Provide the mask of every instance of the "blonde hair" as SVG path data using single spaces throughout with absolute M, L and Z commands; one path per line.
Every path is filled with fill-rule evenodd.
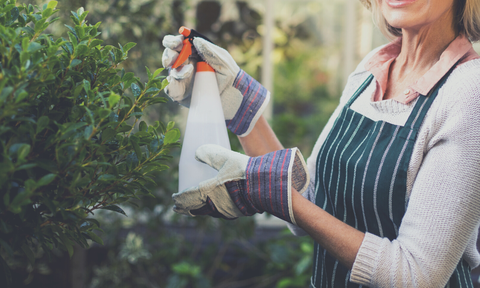
M 454 22 L 455 21 L 456 32 L 465 34 L 468 39 L 472 42 L 479 41 L 480 39 L 480 1 L 476 0 L 455 0 L 454 6 L 455 12 Z M 395 28 L 388 24 L 386 20 L 383 16 L 380 9 L 377 4 L 377 0 L 359 0 L 363 5 L 372 11 L 374 21 L 384 35 L 391 39 L 402 35 L 401 29 Z

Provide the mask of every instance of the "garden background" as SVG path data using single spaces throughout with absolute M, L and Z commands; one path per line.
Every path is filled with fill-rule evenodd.
M 99 29 L 104 44 L 137 43 L 121 66 L 127 71 L 146 79 L 145 65 L 153 71 L 161 67 L 162 39 L 166 34 L 177 34 L 178 28 L 183 25 L 194 28 L 230 52 L 242 69 L 265 84 L 273 92 L 272 104 L 266 115 L 285 148 L 298 146 L 307 158 L 316 139 L 337 103 L 347 76 L 370 50 L 387 42 L 373 26 L 370 13 L 355 0 L 276 0 L 248 1 L 140 0 L 71 0 L 58 2 L 61 19 L 48 27 L 48 32 L 58 37 L 65 35 L 70 13 L 83 6 L 89 13 L 87 19 L 89 23 L 103 22 Z M 95 214 L 104 232 L 99 234 L 105 245 L 92 244 L 88 250 L 77 245 L 71 259 L 65 251 L 55 249 L 51 260 L 40 250 L 35 253 L 36 261 L 33 266 L 22 258 L 10 259 L 15 287 L 166 287 L 170 288 L 193 287 L 230 287 L 308 287 L 311 270 L 312 243 L 308 237 L 299 238 L 293 237 L 282 222 L 267 216 L 227 221 L 205 217 L 190 218 L 173 214 L 171 195 L 177 191 L 177 165 L 180 149 L 172 150 L 173 160 L 169 163 L 170 169 L 162 172 L 160 181 L 162 185 L 152 192 L 156 198 L 144 198 L 136 203 L 138 207 L 126 205 L 122 206 L 128 217 L 104 211 Z M 144 113 L 144 120 L 149 124 L 159 120 L 165 123 L 174 120 L 182 132 L 188 110 L 170 102 L 155 106 Z M 232 149 L 242 151 L 238 141 L 231 135 Z M 42 5 L 47 1 L 17 1 L 26 4 Z

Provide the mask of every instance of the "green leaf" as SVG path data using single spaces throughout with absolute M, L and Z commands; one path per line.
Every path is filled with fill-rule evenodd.
M 19 20 L 19 23 L 22 23 L 22 19 L 23 20 L 25 19 L 22 17 L 19 19 L 19 11 L 18 7 L 14 7 L 11 11 L 10 16 L 11 16 L 9 20 L 6 24 L 8 26 L 14 23 L 18 18 Z
M 44 130 L 48 125 L 49 123 L 49 117 L 45 115 L 41 117 L 40 117 L 37 122 L 36 132 L 37 134 Z
M 172 129 L 173 129 L 173 128 L 175 124 L 175 122 L 174 121 L 170 121 L 167 125 L 166 131 L 167 130 L 168 131 Z
M 5 87 L 0 93 L 0 101 L 4 102 L 7 97 L 14 91 L 14 88 L 9 86 L 10 87 Z M 5 84 L 8 79 L 9 78 L 7 78 L 3 80 L 5 81 Z M 2 83 L 4 83 L 3 81 Z
M 160 68 L 156 70 L 153 75 L 153 78 L 156 78 L 164 69 L 165 68 Z
M 37 16 L 41 18 L 35 23 L 34 27 L 34 31 L 37 33 L 41 32 L 45 29 L 44 26 L 45 23 L 47 19 L 45 18 L 42 19 L 40 15 Z
M 50 1 L 47 6 L 47 8 L 51 8 L 52 9 L 56 8 L 56 7 L 58 3 L 58 1 Z
M 75 130 L 87 125 L 87 123 L 85 122 L 77 122 L 79 123 L 75 123 L 69 126 L 64 133 L 66 133 L 72 130 Z
M 84 133 L 84 138 L 87 140 L 89 140 L 92 135 L 93 129 L 93 125 L 90 125 L 86 127 Z
M 150 88 L 144 93 L 149 94 L 156 94 L 161 91 L 159 90 L 161 89 L 155 88 L 157 87 L 154 87 Z
M 31 203 L 30 197 L 32 192 L 32 191 L 25 189 L 25 190 L 17 194 L 13 200 L 9 205 L 8 209 L 14 213 L 14 214 L 18 214 L 22 212 L 21 206 L 26 205 Z
M 139 130 L 142 131 L 147 131 L 148 129 L 148 127 L 145 121 L 141 121 L 139 124 Z
M 141 108 L 137 106 L 135 106 L 134 109 L 134 113 L 133 113 L 130 115 L 137 117 L 135 118 L 139 119 L 143 116 L 143 112 Z
M 121 97 L 117 94 L 113 93 L 111 93 L 108 98 L 109 106 L 112 109 L 115 105 L 116 104 L 120 101 Z
M 131 85 L 131 89 L 134 96 L 137 97 L 141 95 L 141 90 L 137 84 L 133 83 Z
M 134 74 L 133 72 L 129 72 L 127 73 L 123 76 L 121 81 L 123 82 L 127 82 L 134 78 Z
M 21 144 L 17 151 L 17 156 L 19 160 L 24 160 L 26 156 L 27 157 L 30 152 L 31 146 L 28 144 Z
M 116 179 L 117 177 L 115 175 L 109 174 L 102 174 L 104 175 L 100 175 L 98 179 L 100 181 L 112 181 Z
M 118 132 L 111 128 L 106 128 L 102 133 L 102 140 L 103 142 L 107 141 L 116 135 L 117 133 Z
M 102 44 L 105 41 L 98 39 L 94 39 L 90 42 L 89 47 L 95 47 Z
M 198 265 L 191 264 L 186 262 L 183 262 L 172 265 L 172 269 L 173 271 L 181 275 L 187 275 L 195 277 L 202 271 Z
M 10 4 L 8 5 L 3 8 L 1 12 L 3 13 L 7 13 L 8 12 L 17 6 L 14 5 L 16 4 Z
M 18 103 L 25 99 L 28 96 L 28 92 L 27 92 L 23 90 L 23 91 L 18 94 L 15 98 L 15 103 Z
M 43 48 L 44 48 L 44 46 L 36 42 L 31 42 L 29 46 L 28 47 L 27 52 L 32 53 L 37 51 Z
M 89 49 L 86 45 L 82 44 L 79 44 L 76 48 L 75 53 L 76 57 L 81 57 L 85 54 L 86 54 Z
M 125 212 L 119 207 L 116 205 L 108 205 L 110 206 L 106 206 L 99 209 L 103 209 L 113 211 L 124 215 L 127 216 Z
M 143 158 L 142 157 L 142 154 L 141 149 L 138 143 L 134 140 L 133 141 L 133 137 L 130 137 L 131 143 L 138 158 L 139 159 Z
M 95 242 L 96 242 L 101 245 L 104 245 L 103 240 L 97 235 L 93 232 L 91 231 L 86 231 L 86 232 L 91 239 Z
M 162 90 L 167 86 L 168 86 L 169 83 L 167 79 L 164 79 L 162 82 L 161 88 L 160 86 L 159 89 Z
M 122 123 L 122 125 L 116 130 L 119 132 L 127 132 L 131 130 L 132 130 L 132 126 L 125 124 L 127 123 Z
M 109 117 L 109 116 L 111 112 L 109 109 L 103 108 L 101 108 L 97 110 L 98 115 L 100 119 L 104 119 L 108 117 Z
M 147 74 L 149 81 L 153 79 L 153 75 L 150 70 L 147 66 L 145 66 Z
M 297 275 L 301 275 L 307 271 L 307 270 L 310 266 L 312 262 L 310 256 L 305 256 L 301 259 L 300 263 L 299 261 L 295 267 L 295 274 Z
M 134 134 L 135 136 L 140 138 L 144 137 L 148 137 L 152 136 L 151 134 L 145 131 L 139 131 Z
M 82 63 L 82 61 L 78 59 L 73 59 L 70 65 L 70 68 L 73 68 L 77 66 Z
M 76 47 L 78 45 L 78 41 L 76 35 L 75 35 L 71 32 L 67 32 L 69 36 L 70 42 L 72 43 L 73 47 Z
M 28 48 L 30 44 L 29 39 L 26 37 L 22 39 L 22 49 L 23 51 L 27 51 Z
M 74 19 L 78 21 L 74 21 L 75 23 L 79 23 L 79 18 L 77 13 L 73 11 L 71 11 L 71 15 L 72 14 Z
M 177 142 L 179 139 L 181 134 L 177 127 L 176 129 L 169 130 L 165 135 L 164 142 L 165 144 L 169 144 Z
M 89 116 L 89 120 L 90 118 L 92 125 L 95 121 L 94 120 L 92 111 L 87 107 L 85 106 L 82 107 L 86 110 L 86 114 Z M 85 81 L 84 82 L 85 84 Z
M 133 42 L 130 42 L 126 44 L 123 46 L 123 50 L 125 54 L 126 53 L 131 49 L 137 45 L 137 44 Z
M 42 177 L 36 184 L 37 188 L 38 187 L 44 186 L 49 184 L 55 179 L 56 175 L 51 173 Z
M 79 225 L 79 229 L 82 231 L 88 231 L 92 230 L 92 229 L 97 226 L 92 222 L 90 221 L 84 221 L 83 223 Z
M 22 165 L 17 168 L 16 167 L 16 171 L 27 169 L 29 169 L 37 166 L 37 164 L 35 163 L 30 163 Z
M 48 8 L 42 11 L 42 18 L 49 18 L 54 12 L 52 8 Z
M 123 53 L 120 49 L 116 48 L 115 47 L 112 51 L 112 52 L 114 55 L 114 57 L 113 58 L 115 63 L 119 63 L 122 62 Z
M 162 164 L 156 163 L 156 162 L 154 163 L 150 163 L 144 166 L 146 168 L 142 169 L 142 171 L 143 174 L 153 171 L 157 171 L 157 172 L 169 169 L 169 166 Z
M 100 222 L 99 224 L 98 220 L 91 218 L 86 218 L 85 221 L 87 221 L 91 222 L 97 226 L 98 227 L 100 227 Z
M 276 288 L 287 288 L 296 286 L 294 282 L 296 282 L 291 278 L 283 278 L 277 283 Z
M 85 34 L 84 29 L 82 26 L 78 25 L 76 25 L 74 29 L 75 29 L 76 33 L 76 34 L 79 38 L 80 42 L 81 41 Z

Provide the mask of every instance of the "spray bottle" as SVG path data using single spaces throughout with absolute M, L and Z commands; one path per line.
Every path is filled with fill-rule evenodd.
M 196 161 L 195 156 L 195 152 L 200 145 L 209 144 L 216 144 L 230 150 L 230 144 L 227 131 L 216 78 L 215 71 L 210 65 L 203 61 L 199 61 L 197 64 L 189 112 L 182 147 L 179 165 L 179 192 L 191 187 L 196 186 L 201 182 L 216 176 L 217 171 L 206 164 Z M 193 37 L 200 37 L 211 42 L 204 36 L 192 29 L 181 27 L 179 31 L 185 38 L 183 42 L 183 48 L 174 64 L 171 68 L 176 68 L 183 64 L 192 53 Z

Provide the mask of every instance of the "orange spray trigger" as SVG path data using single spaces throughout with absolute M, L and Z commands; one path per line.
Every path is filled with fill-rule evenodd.
M 192 45 L 189 40 L 190 39 L 185 39 L 183 42 L 183 47 L 177 59 L 172 66 L 173 69 L 177 68 L 183 64 L 188 58 L 192 53 Z
M 192 29 L 190 29 L 184 26 L 183 26 L 179 29 L 179 33 L 183 35 L 185 37 L 183 43 L 183 47 L 177 59 L 172 66 L 174 69 L 179 67 L 180 66 L 191 56 L 192 52 L 192 42 L 194 37 L 199 37 L 204 39 L 212 43 L 214 43 L 213 42 L 203 35 Z

